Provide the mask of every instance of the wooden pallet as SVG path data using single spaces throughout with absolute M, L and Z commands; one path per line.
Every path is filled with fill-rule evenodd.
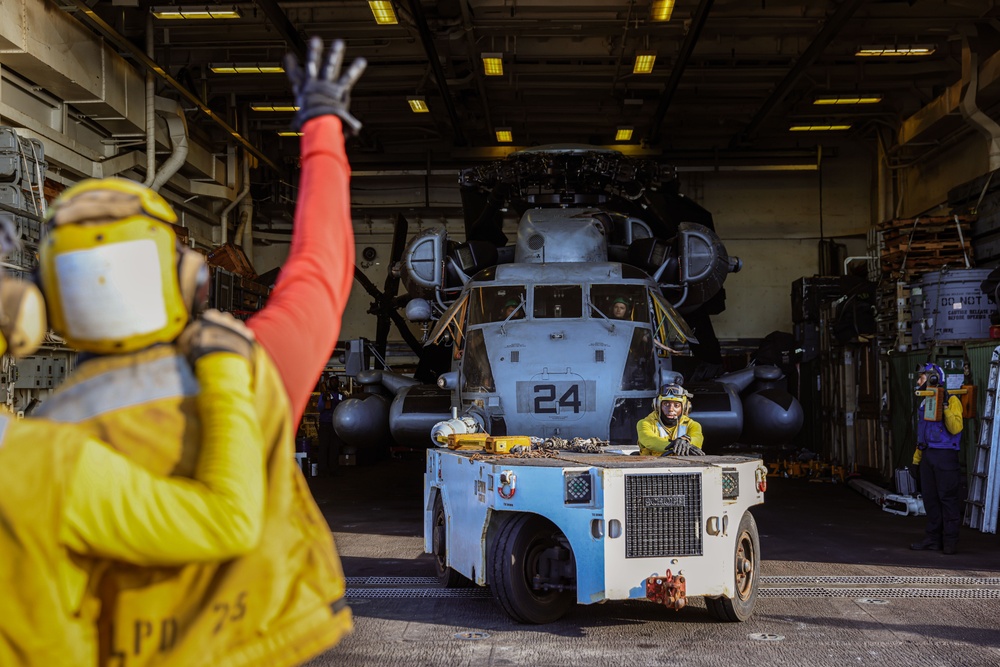
M 919 218 L 905 218 L 885 221 L 878 223 L 874 228 L 881 232 L 890 231 L 904 231 L 908 234 L 913 227 L 913 221 L 917 221 L 916 229 L 925 229 L 943 227 L 953 230 L 955 229 L 955 215 L 933 215 Z M 971 225 L 977 217 L 969 215 L 959 215 L 958 222 L 964 226 Z
M 968 241 L 962 242 L 956 239 L 952 240 L 916 240 L 900 239 L 894 242 L 885 244 L 885 251 L 884 255 L 891 254 L 895 252 L 904 252 L 908 251 L 912 253 L 940 250 L 956 251 L 961 252 L 963 246 L 968 252 L 972 245 Z
M 960 249 L 924 249 L 920 250 L 900 251 L 885 254 L 881 258 L 882 271 L 897 272 L 902 268 L 909 274 L 930 271 L 939 269 L 946 265 L 965 267 L 965 256 Z M 967 245 L 966 250 L 971 265 L 972 259 L 972 249 Z

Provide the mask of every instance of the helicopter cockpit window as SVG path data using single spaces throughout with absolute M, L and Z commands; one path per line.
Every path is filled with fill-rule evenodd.
M 594 284 L 590 288 L 591 317 L 601 317 L 597 310 L 606 317 L 612 320 L 639 321 L 649 323 L 649 313 L 646 287 L 642 285 L 602 284 Z
M 635 327 L 621 382 L 621 389 L 625 391 L 655 389 L 655 375 L 656 365 L 653 351 L 652 332 L 646 327 Z
M 463 392 L 495 392 L 495 385 L 482 329 L 476 329 L 469 332 L 466 342 L 462 366 L 463 380 Z
M 582 318 L 582 287 L 578 285 L 539 285 L 534 288 L 534 299 L 533 314 L 535 318 Z
M 511 320 L 524 318 L 526 305 L 522 305 L 525 294 L 525 287 L 521 285 L 495 286 L 480 287 L 472 289 L 469 311 L 469 325 L 474 325 L 495 322 L 502 322 L 510 316 Z

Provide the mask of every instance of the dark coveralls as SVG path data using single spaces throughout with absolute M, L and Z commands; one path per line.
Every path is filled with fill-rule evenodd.
M 957 397 L 951 396 L 945 409 L 942 421 L 926 421 L 921 408 L 918 420 L 917 435 L 918 448 L 922 453 L 919 464 L 920 470 L 920 481 L 927 518 L 926 539 L 951 550 L 957 546 L 961 516 L 959 447 L 963 425 L 961 403 Z

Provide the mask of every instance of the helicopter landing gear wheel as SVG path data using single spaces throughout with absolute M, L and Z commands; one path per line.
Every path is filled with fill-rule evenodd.
M 735 548 L 735 596 L 731 598 L 721 597 L 704 599 L 708 610 L 716 619 L 725 622 L 743 622 L 750 618 L 755 607 L 760 571 L 760 552 L 758 531 L 755 521 L 749 512 L 745 512 L 740 522 Z
M 433 515 L 432 548 L 434 558 L 436 579 L 442 587 L 449 588 L 462 587 L 469 583 L 466 578 L 447 565 L 447 517 L 443 506 L 443 502 L 439 493 L 435 499 Z
M 569 572 L 576 583 L 572 552 L 564 536 L 553 524 L 535 515 L 519 514 L 510 517 L 500 527 L 490 548 L 488 567 L 490 586 L 494 596 L 508 615 L 519 623 L 542 624 L 552 622 L 562 617 L 576 602 L 575 591 L 568 588 L 540 588 L 535 578 L 543 578 L 548 581 L 566 581 Z

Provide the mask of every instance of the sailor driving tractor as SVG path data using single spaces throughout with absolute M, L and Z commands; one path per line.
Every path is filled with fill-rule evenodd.
M 701 425 L 689 417 L 692 394 L 678 384 L 663 385 L 653 404 L 654 411 L 637 423 L 637 430 L 640 455 L 655 456 L 681 456 L 702 455 L 703 435 Z

